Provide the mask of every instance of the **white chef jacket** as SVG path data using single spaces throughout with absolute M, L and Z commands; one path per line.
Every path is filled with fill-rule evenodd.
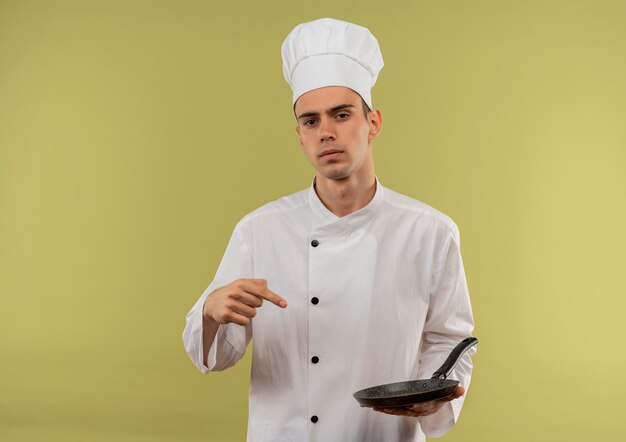
M 225 369 L 235 364 L 243 355 L 249 342 L 253 340 L 247 441 L 332 442 L 425 441 L 425 434 L 436 437 L 449 430 L 458 418 L 464 397 L 448 403 L 433 415 L 419 418 L 387 415 L 360 406 L 352 395 L 358 390 L 380 384 L 427 378 L 441 365 L 454 345 L 473 332 L 473 317 L 460 253 L 458 228 L 450 218 L 423 203 L 383 187 L 377 179 L 375 195 L 367 206 L 344 217 L 337 217 L 324 206 L 312 187 L 269 203 L 244 217 L 236 226 L 214 279 L 188 314 L 183 336 L 185 348 L 196 367 L 203 373 Z M 205 298 L 213 291 L 240 278 L 264 278 L 269 288 L 287 300 L 289 307 L 282 309 L 266 301 L 246 327 L 230 324 L 220 326 L 208 356 L 207 366 L 203 365 L 202 311 Z M 471 372 L 470 350 L 459 362 L 450 376 L 468 389 Z

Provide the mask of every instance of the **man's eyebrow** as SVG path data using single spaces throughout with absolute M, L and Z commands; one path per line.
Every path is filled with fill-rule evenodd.
M 335 112 L 339 110 L 350 108 L 354 108 L 355 106 L 351 104 L 341 104 L 336 106 L 335 106 L 327 111 L 327 113 L 330 113 Z M 299 119 L 307 117 L 313 117 L 321 115 L 317 112 L 306 112 L 299 115 L 298 118 Z
M 315 112 L 305 112 L 298 116 L 298 119 L 305 118 L 303 117 L 308 117 L 319 116 L 319 113 Z
M 350 104 L 341 104 L 330 109 L 330 112 L 335 112 L 335 111 L 347 108 L 351 108 L 355 107 L 354 105 Z

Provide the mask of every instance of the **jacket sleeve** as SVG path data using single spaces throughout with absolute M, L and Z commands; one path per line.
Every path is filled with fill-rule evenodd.
M 252 336 L 251 322 L 244 327 L 233 323 L 223 325 L 219 327 L 214 341 L 209 351 L 206 367 L 203 362 L 203 345 L 202 338 L 203 310 L 204 302 L 208 295 L 216 289 L 224 286 L 240 278 L 251 278 L 253 273 L 252 261 L 241 231 L 242 227 L 240 222 L 235 228 L 214 279 L 186 316 L 186 325 L 182 335 L 185 348 L 193 364 L 203 373 L 223 370 L 232 366 L 241 359 Z
M 457 226 L 453 225 L 448 231 L 444 244 L 434 265 L 433 278 L 431 282 L 431 298 L 422 338 L 420 357 L 420 366 L 418 379 L 428 379 L 441 366 L 454 346 L 467 337 L 471 336 L 474 324 L 469 295 L 460 250 L 460 240 Z M 422 429 L 429 437 L 440 437 L 450 430 L 457 421 L 466 395 L 448 402 L 434 414 L 418 418 Z M 458 380 L 467 392 L 469 387 L 472 369 L 471 355 L 476 352 L 473 346 L 460 360 L 448 378 Z

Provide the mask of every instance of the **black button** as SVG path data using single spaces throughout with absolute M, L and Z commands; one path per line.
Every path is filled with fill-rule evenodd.
M 318 417 L 314 415 L 314 416 L 311 417 L 311 421 L 314 423 L 317 423 L 319 419 L 318 418 Z
M 313 356 L 315 357 L 312 357 L 311 361 L 313 364 L 317 364 L 319 362 L 319 358 L 317 356 Z
M 311 244 L 313 247 L 317 247 L 319 245 L 319 241 L 317 240 L 313 240 L 311 243 Z
M 319 303 L 319 299 L 317 297 L 313 297 L 311 300 L 311 303 L 315 305 L 317 305 Z

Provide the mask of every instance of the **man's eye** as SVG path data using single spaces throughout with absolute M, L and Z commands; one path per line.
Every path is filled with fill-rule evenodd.
M 336 117 L 339 119 L 345 119 L 349 117 L 349 114 L 347 113 L 340 113 L 339 115 L 338 113 Z
M 309 126 L 315 124 L 315 120 L 314 119 L 310 119 L 303 122 L 305 123 L 302 123 L 306 126 Z

